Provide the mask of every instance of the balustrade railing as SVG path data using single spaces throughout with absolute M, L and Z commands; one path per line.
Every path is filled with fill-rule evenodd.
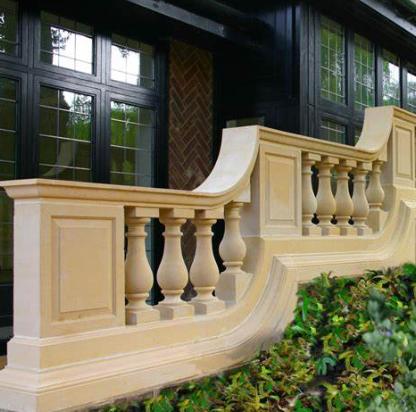
M 326 265 L 328 250 L 334 255 L 331 261 L 341 266 L 346 259 L 337 253 L 346 246 L 357 256 L 357 248 L 365 244 L 378 248 L 386 227 L 393 210 L 397 219 L 398 190 L 414 192 L 416 181 L 415 152 L 415 116 L 397 108 L 386 107 L 367 110 L 363 135 L 356 148 L 257 126 L 225 130 L 219 159 L 209 178 L 193 192 L 186 191 L 42 180 L 1 182 L 15 203 L 14 228 L 15 275 L 14 292 L 14 337 L 9 344 L 9 365 L 0 374 L 0 408 L 48 412 L 86 404 L 92 398 L 96 400 L 161 386 L 202 373 L 207 373 L 245 361 L 267 339 L 276 339 L 269 316 L 277 320 L 281 297 L 275 291 L 287 290 L 292 301 L 300 278 L 316 268 L 309 269 L 309 260 L 314 253 L 316 261 Z M 159 267 L 153 271 L 146 252 L 147 227 L 151 219 L 158 219 L 163 227 L 163 251 Z M 195 226 L 196 249 L 190 269 L 185 264 L 182 248 L 182 226 L 189 221 Z M 218 251 L 214 250 L 213 227 L 218 220 L 224 220 L 224 232 Z M 149 294 L 156 281 L 161 290 L 162 300 L 155 305 L 149 305 Z M 190 300 L 184 300 L 183 293 L 190 280 L 196 295 Z M 385 255 L 375 254 L 371 256 L 376 263 Z M 226 269 L 220 273 L 218 255 Z M 3 402 L 1 394 L 8 394 L 10 401 Z M 171 367 L 182 362 L 183 370 Z M 409 248 L 399 256 L 409 256 Z M 156 366 L 147 374 L 152 361 Z M 276 256 L 283 253 L 286 257 L 280 260 Z M 155 354 L 149 362 L 149 351 Z M 89 392 L 93 384 L 97 391 Z

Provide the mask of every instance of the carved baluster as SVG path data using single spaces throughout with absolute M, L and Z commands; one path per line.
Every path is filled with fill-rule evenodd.
M 224 236 L 219 248 L 220 255 L 224 262 L 226 269 L 221 275 L 216 290 L 216 296 L 220 299 L 225 301 L 230 304 L 238 301 L 252 276 L 241 269 L 247 251 L 245 243 L 241 236 L 240 227 L 240 209 L 244 203 L 236 202 L 232 202 L 225 206 L 225 227 Z
M 190 278 L 196 292 L 197 296 L 193 299 L 191 303 L 194 307 L 196 313 L 205 314 L 213 313 L 225 309 L 225 303 L 212 294 L 219 280 L 219 270 L 213 253 L 212 238 L 213 234 L 211 230 L 213 224 L 215 224 L 218 218 L 224 217 L 223 209 L 210 211 L 197 211 L 193 222 L 196 227 L 196 250 L 194 259 L 190 271 Z
M 303 230 L 302 228 L 303 235 L 311 236 L 316 235 L 321 235 L 321 228 L 311 222 L 317 207 L 317 202 L 312 185 L 312 173 L 311 169 L 317 162 L 321 160 L 321 156 L 313 153 L 305 153 L 302 157 L 302 222 Z
M 340 235 L 356 235 L 358 230 L 351 225 L 350 226 L 349 221 L 353 213 L 354 206 L 349 189 L 349 172 L 357 165 L 355 161 L 347 160 L 342 160 L 338 166 L 336 166 L 337 176 L 337 186 L 335 199 L 336 201 L 336 212 L 337 226 L 340 230 Z
M 188 282 L 188 271 L 183 258 L 181 247 L 181 239 L 182 235 L 181 226 L 186 222 L 187 218 L 193 218 L 195 213 L 191 210 L 177 209 L 170 209 L 168 210 L 162 210 L 160 221 L 165 226 L 164 237 L 164 250 L 162 259 L 157 274 L 157 280 L 162 292 L 165 297 L 156 308 L 160 310 L 162 319 L 173 319 L 193 316 L 194 312 L 194 307 L 181 299 L 181 295 Z
M 370 173 L 370 179 L 369 184 L 366 191 L 367 199 L 369 203 L 370 210 L 368 218 L 368 223 L 371 228 L 375 231 L 379 231 L 383 225 L 387 216 L 386 212 L 382 210 L 382 207 L 385 196 L 385 193 L 380 181 L 381 169 L 384 162 L 381 160 L 377 160 L 373 162 L 372 169 Z
M 317 200 L 318 204 L 317 209 L 317 216 L 319 220 L 319 226 L 322 230 L 322 235 L 339 235 L 340 232 L 339 228 L 332 224 L 331 221 L 336 210 L 336 202 L 331 189 L 331 171 L 335 164 L 338 164 L 338 159 L 326 155 L 317 165 L 319 172 L 319 186 L 317 196 Z
M 354 175 L 354 185 L 353 198 L 354 210 L 353 215 L 354 227 L 357 228 L 357 233 L 361 236 L 371 234 L 372 230 L 368 227 L 366 223 L 369 212 L 369 206 L 366 195 L 365 191 L 366 181 L 366 177 L 367 173 L 371 170 L 371 164 L 367 163 L 362 163 L 360 162 L 355 170 Z
M 126 209 L 126 223 L 128 227 L 128 231 L 126 235 L 128 242 L 127 254 L 125 263 L 126 285 L 126 296 L 129 302 L 126 308 L 126 323 L 132 325 L 160 320 L 160 312 L 149 306 L 146 302 L 154 282 L 153 273 L 147 258 L 145 241 L 147 236 L 145 228 L 146 224 L 150 222 L 150 217 L 158 217 L 159 213 L 157 209 L 134 208 Z

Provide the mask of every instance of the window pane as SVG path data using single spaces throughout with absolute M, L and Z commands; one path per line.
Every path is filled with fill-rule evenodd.
M 80 23 L 44 12 L 41 12 L 41 18 L 42 22 L 41 29 L 41 60 L 46 63 L 65 68 L 90 74 L 93 73 L 93 58 L 94 54 L 93 47 L 93 32 L 91 27 Z
M 338 143 L 346 144 L 346 128 L 344 125 L 328 120 L 323 120 L 321 127 L 321 133 L 322 139 Z
M 357 110 L 363 110 L 367 107 L 374 106 L 375 98 L 374 80 L 375 76 L 375 71 L 374 48 L 373 44 L 362 36 L 355 35 L 355 63 L 354 67 L 355 81 L 355 106 Z
M 152 46 L 130 39 L 117 35 L 112 35 L 111 60 L 111 79 L 122 82 L 149 88 L 154 88 L 154 55 Z
M 93 97 L 64 90 L 60 90 L 42 86 L 41 91 L 40 122 L 39 173 L 41 177 L 53 179 L 91 181 L 91 150 L 93 115 Z
M 153 110 L 142 108 L 138 106 L 112 101 L 111 104 L 111 183 L 128 185 L 145 186 L 152 186 L 154 177 L 153 166 L 154 148 L 153 144 L 154 140 L 154 114 Z
M 407 81 L 407 99 L 408 109 L 413 112 L 416 113 L 416 66 L 410 66 L 409 64 L 408 68 Z
M 383 49 L 383 105 L 393 105 L 400 106 L 400 79 L 399 58 L 395 55 Z
M 16 117 L 17 115 L 17 82 L 13 80 L 2 77 L 0 77 L 0 123 L 7 127 L 7 131 L 0 126 L 0 180 L 10 180 L 16 178 L 16 147 L 17 125 Z M 12 281 L 13 262 L 13 249 L 12 245 L 13 233 L 13 202 L 6 194 L 4 190 L 0 189 L 0 283 L 8 283 Z
M 321 22 L 321 93 L 322 97 L 339 103 L 345 103 L 345 32 L 342 26 L 327 18 L 322 15 Z
M 18 7 L 17 2 L 10 0 L 0 0 L 0 53 L 4 53 L 12 55 L 18 55 Z

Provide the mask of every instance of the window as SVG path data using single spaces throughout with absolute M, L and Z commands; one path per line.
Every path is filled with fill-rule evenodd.
M 342 26 L 323 16 L 321 22 L 321 94 L 323 98 L 339 103 L 345 103 L 345 37 L 344 30 Z
M 339 143 L 346 143 L 346 128 L 345 126 L 329 120 L 324 119 L 321 126 L 322 132 L 322 138 L 329 141 Z
M 408 70 L 407 77 L 407 101 L 408 109 L 413 112 L 416 113 L 416 66 L 414 65 L 408 65 L 407 70 Z
M 12 55 L 17 56 L 19 51 L 18 48 L 19 45 L 18 40 L 18 6 L 17 2 L 10 0 L 0 0 L 0 53 L 3 53 Z
M 355 75 L 354 79 L 355 103 L 355 108 L 358 110 L 363 110 L 367 107 L 374 106 L 375 98 L 375 83 L 374 85 L 375 71 L 374 46 L 370 41 L 363 37 L 356 34 L 354 39 L 355 47 L 354 70 Z
M 152 163 L 154 147 L 154 112 L 148 109 L 112 100 L 111 105 L 111 183 L 127 185 L 148 186 L 152 186 L 154 177 Z
M 400 77 L 399 58 L 395 55 L 383 49 L 383 80 L 382 78 L 383 86 L 383 105 L 393 105 L 400 106 Z
M 154 88 L 154 80 L 153 47 L 147 44 L 117 35 L 112 35 L 111 58 L 111 79 L 122 82 L 147 88 Z
M 65 180 L 91 181 L 91 154 L 93 101 L 92 97 L 78 93 L 42 86 L 40 94 L 40 126 L 39 175 L 44 178 Z
M 17 114 L 17 82 L 0 76 L 0 180 L 10 180 L 16 178 L 16 156 Z M 13 262 L 13 239 L 12 234 L 13 228 L 12 224 L 13 220 L 13 204 L 4 191 L 0 189 L 0 284 L 11 282 L 12 278 Z
M 166 72 L 158 68 L 165 65 L 164 49 L 137 39 L 112 35 L 101 29 L 102 15 L 85 13 L 80 9 L 79 15 L 91 20 L 68 18 L 67 12 L 74 7 L 70 2 L 53 2 L 54 12 L 39 9 L 38 2 L 0 0 L 0 181 L 21 178 L 40 178 L 134 185 L 153 186 L 165 177 L 164 162 L 160 160 L 156 147 L 164 136 L 157 127 L 165 113 L 161 106 L 164 81 L 157 74 Z M 12 275 L 13 269 L 12 230 L 12 201 L 0 189 L 0 299 L 1 303 L 0 356 L 5 353 L 5 344 L 12 331 Z M 149 223 L 146 244 L 150 262 L 154 259 L 156 241 L 152 236 L 153 226 Z M 123 34 L 123 24 L 115 19 L 108 19 L 115 27 L 106 27 Z M 19 27 L 20 14 L 24 23 Z M 25 38 L 31 39 L 26 45 Z M 156 164 L 162 165 L 157 171 Z
M 41 61 L 46 63 L 76 71 L 93 74 L 93 61 L 94 57 L 93 48 L 93 31 L 91 27 L 83 24 L 48 13 L 42 11 L 41 16 Z
M 416 62 L 411 62 L 405 67 L 398 56 L 376 44 L 370 39 L 324 16 L 310 8 L 310 20 L 315 32 L 314 41 L 306 45 L 309 56 L 309 82 L 304 85 L 301 97 L 309 108 L 308 113 L 304 114 L 302 126 L 306 133 L 321 138 L 353 145 L 357 142 L 358 137 L 357 130 L 361 130 L 363 125 L 365 109 L 374 106 L 389 105 L 404 106 L 409 110 L 416 112 Z

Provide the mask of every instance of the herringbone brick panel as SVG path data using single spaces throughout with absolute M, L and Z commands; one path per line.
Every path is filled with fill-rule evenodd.
M 172 40 L 170 52 L 169 97 L 169 182 L 170 188 L 192 190 L 204 181 L 212 169 L 213 103 L 213 59 L 211 53 L 176 40 Z M 194 227 L 188 222 L 183 229 L 184 235 L 182 241 L 183 253 L 188 268 L 192 262 L 195 246 Z M 189 296 L 190 290 L 185 293 Z

